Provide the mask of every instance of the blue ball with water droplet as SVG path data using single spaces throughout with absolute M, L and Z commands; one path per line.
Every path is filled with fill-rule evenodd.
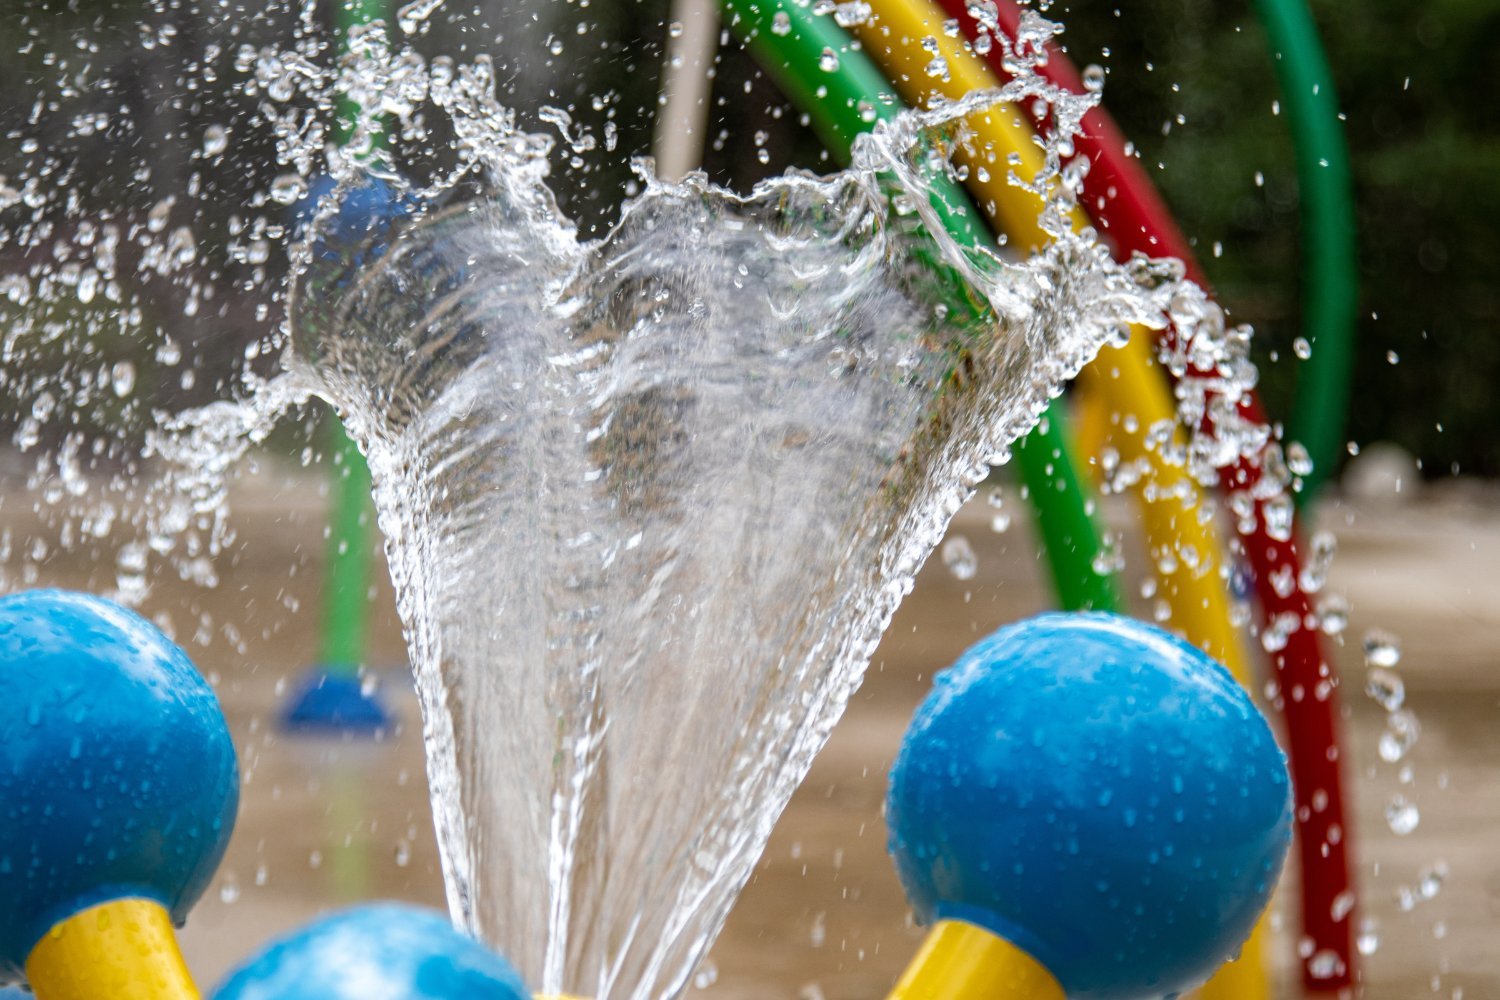
M 519 976 L 507 962 L 457 930 L 441 915 L 421 908 L 396 904 L 378 904 L 360 907 L 326 917 L 275 943 L 230 976 L 213 996 L 213 1000 L 531 1000 Z
M 1205 653 L 1164 631 L 1117 615 L 1048 614 L 1003 628 L 971 648 L 936 683 L 905 736 L 891 775 L 888 805 L 890 848 L 913 906 L 922 920 L 953 919 L 976 924 L 1016 944 L 1048 968 L 1074 1000 L 1128 1000 L 1174 994 L 1203 982 L 1237 953 L 1274 890 L 1289 845 L 1292 817 L 1290 776 L 1267 721 L 1227 671 Z
M 214 694 L 182 650 L 139 614 L 92 595 L 39 589 L 0 598 L 0 902 L 0 983 L 19 978 L 28 953 L 53 925 L 99 903 L 121 898 L 146 898 L 163 905 L 180 924 L 208 884 L 226 848 L 238 806 L 238 769 L 228 729 Z
M 331 175 L 321 175 L 312 181 L 305 196 L 293 207 L 294 225 L 300 236 L 310 224 L 314 226 L 312 252 L 317 256 L 361 266 L 379 257 L 392 239 L 392 225 L 416 211 L 418 202 L 413 196 L 398 192 L 381 177 L 366 173 L 341 185 Z

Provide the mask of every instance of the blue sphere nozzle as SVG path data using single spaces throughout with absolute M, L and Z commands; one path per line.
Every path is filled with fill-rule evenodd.
M 54 925 L 91 906 L 114 899 L 145 898 L 163 905 L 179 925 L 208 884 L 227 846 L 238 806 L 238 772 L 230 734 L 213 692 L 182 651 L 142 616 L 95 596 L 40 589 L 0 598 L 0 901 L 0 983 L 19 977 L 30 950 Z
M 391 240 L 396 224 L 415 213 L 420 205 L 413 195 L 400 193 L 378 175 L 364 174 L 341 185 L 332 176 L 324 174 L 309 183 L 307 194 L 293 206 L 294 225 L 300 234 L 313 225 L 313 256 L 359 267 L 381 256 Z
M 1069 997 L 1079 1000 L 1129 1000 L 1173 994 L 1206 981 L 1244 943 L 1275 887 L 1292 834 L 1290 776 L 1268 723 L 1228 672 L 1200 650 L 1156 628 L 1109 614 L 1048 614 L 1001 629 L 969 650 L 937 680 L 907 732 L 892 772 L 888 803 L 890 847 L 912 904 L 923 920 L 956 919 L 974 923 L 1022 948 L 1055 975 Z
M 531 1000 L 514 968 L 473 939 L 455 930 L 445 918 L 432 911 L 399 904 L 378 904 L 352 909 L 326 917 L 275 943 L 238 970 L 213 994 L 213 1000 Z

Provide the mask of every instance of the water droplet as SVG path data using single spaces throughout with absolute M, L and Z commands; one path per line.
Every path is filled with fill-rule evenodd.
M 1405 757 L 1416 743 L 1420 735 L 1420 727 L 1416 717 L 1409 709 L 1392 710 L 1387 718 L 1387 726 L 1379 738 L 1378 749 L 1380 757 L 1388 763 L 1398 762 Z
M 695 988 L 702 990 L 707 989 L 718 981 L 718 968 L 711 958 L 705 958 L 701 962 L 693 977 L 693 984 Z
M 1261 632 L 1262 647 L 1269 653 L 1276 653 L 1286 648 L 1291 635 L 1302 627 L 1301 617 L 1294 611 L 1285 611 L 1278 614 L 1264 626 Z
M 1091 567 L 1094 573 L 1101 576 L 1108 576 L 1122 571 L 1125 567 L 1125 558 L 1121 538 L 1117 532 L 1105 531 L 1100 540 L 1100 547 L 1091 561 Z
M 136 385 L 136 370 L 134 364 L 128 360 L 122 360 L 117 362 L 112 366 L 110 379 L 112 389 L 116 396 L 122 398 L 130 395 Z
M 398 9 L 397 14 L 397 19 L 402 31 L 408 34 L 414 34 L 419 28 L 424 30 L 431 15 L 441 7 L 445 0 L 413 0 Z
M 1449 873 L 1449 869 L 1445 861 L 1439 860 L 1432 865 L 1421 870 L 1418 880 L 1417 889 L 1418 894 L 1424 901 L 1433 899 L 1440 893 Z
M 1306 477 L 1313 472 L 1314 464 L 1306 447 L 1299 442 L 1293 441 L 1286 445 L 1285 455 L 1288 468 L 1294 475 Z
M 1405 696 L 1404 682 L 1398 674 L 1380 667 L 1374 667 L 1367 671 L 1365 689 L 1368 696 L 1375 701 L 1387 712 L 1394 712 L 1401 708 Z
M 1104 88 L 1106 80 L 1106 70 L 1098 64 L 1089 64 L 1082 70 L 1082 80 L 1084 88 L 1091 93 L 1100 93 Z
M 1321 629 L 1330 636 L 1336 636 L 1341 634 L 1347 629 L 1349 618 L 1349 608 L 1347 600 L 1341 595 L 1331 594 L 1324 598 L 1318 605 L 1318 614 Z
M 306 181 L 299 174 L 284 174 L 277 177 L 273 182 L 270 189 L 270 197 L 276 202 L 283 205 L 292 205 L 304 197 L 308 190 Z
M 774 15 L 771 27 L 772 33 L 779 36 L 787 36 L 792 30 L 792 23 L 789 15 L 784 11 L 779 11 Z
M 1301 587 L 1306 593 L 1311 594 L 1321 591 L 1325 585 L 1337 550 L 1337 538 L 1329 531 L 1317 531 L 1311 539 L 1309 551 L 1299 579 Z
M 410 864 L 412 853 L 411 846 L 409 842 L 403 839 L 397 841 L 394 851 L 394 862 L 397 867 L 405 868 Z
M 1284 542 L 1291 541 L 1295 522 L 1295 507 L 1292 498 L 1284 493 L 1273 497 L 1265 503 L 1262 509 L 1266 532 L 1274 540 Z
M 1345 964 L 1338 954 L 1331 950 L 1325 949 L 1317 952 L 1307 960 L 1307 971 L 1314 980 L 1327 980 L 1342 976 L 1345 970 Z
M 1385 815 L 1387 823 L 1392 832 L 1400 836 L 1410 835 L 1420 824 L 1420 813 L 1417 805 L 1398 793 L 1386 804 Z
M 1367 632 L 1363 641 L 1363 649 L 1366 663 L 1368 667 L 1393 668 L 1399 664 L 1401 657 L 1399 642 L 1392 634 L 1377 629 Z
M 1011 525 L 1011 514 L 1005 509 L 1004 492 L 998 487 L 991 490 L 987 496 L 987 503 L 991 510 L 990 529 L 996 533 L 1005 533 Z
M 955 578 L 968 581 L 976 576 L 978 566 L 977 557 L 968 539 L 961 535 L 953 535 L 942 545 L 942 558 L 945 565 Z
M 224 126 L 217 124 L 211 124 L 204 130 L 201 149 L 204 156 L 208 158 L 215 158 L 224 152 L 228 145 L 228 131 Z
M 831 47 L 825 47 L 819 57 L 819 68 L 823 71 L 829 73 L 837 72 L 840 67 L 840 61 L 836 52 Z
M 873 12 L 871 5 L 863 0 L 849 0 L 849 2 L 838 3 L 834 10 L 834 21 L 842 28 L 851 29 L 864 24 L 868 22 Z

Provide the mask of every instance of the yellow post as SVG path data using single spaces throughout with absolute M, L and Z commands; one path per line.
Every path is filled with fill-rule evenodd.
M 889 1000 L 1054 1000 L 1065 1000 L 1065 994 L 1055 977 L 1037 961 L 1015 945 L 975 925 L 962 921 L 944 920 L 937 923 L 889 996 Z
M 1113 415 L 1112 430 L 1123 460 L 1144 459 L 1151 472 L 1135 486 L 1150 550 L 1157 561 L 1170 552 L 1177 566 L 1169 573 L 1159 572 L 1159 590 L 1187 639 L 1225 664 L 1242 684 L 1250 684 L 1248 664 L 1232 621 L 1226 581 L 1220 576 L 1224 551 L 1211 524 L 1199 519 L 1196 487 L 1185 468 L 1167 459 L 1164 447 L 1148 448 L 1146 432 L 1163 419 L 1174 423 L 1173 444 L 1180 445 L 1183 437 L 1166 383 L 1152 361 L 1150 332 L 1136 328 L 1125 348 L 1107 349 L 1084 373 L 1084 379 L 1098 390 Z M 862 46 L 908 103 L 925 107 L 936 97 L 958 100 L 974 91 L 999 88 L 1000 83 L 963 40 L 950 36 L 942 27 L 948 16 L 928 0 L 872 0 L 874 15 L 855 27 Z M 1045 164 L 1027 116 L 1012 105 L 999 105 L 965 120 L 974 133 L 971 150 L 959 149 L 957 158 L 969 168 L 968 188 L 995 228 L 1006 233 L 1019 251 L 1042 246 L 1049 239 L 1038 223 L 1040 202 L 1034 193 L 1008 183 L 1009 171 L 1028 181 L 1040 174 Z M 1225 967 L 1204 990 L 1211 1000 L 1262 1000 L 1269 992 L 1261 958 L 1262 920 L 1242 950 L 1241 959 Z M 1088 220 L 1075 208 L 1073 225 L 1082 227 Z
M 146 899 L 132 898 L 103 903 L 84 910 L 55 925 L 32 950 L 26 965 L 27 979 L 38 1000 L 199 1000 L 200 996 L 179 949 L 169 914 L 160 904 Z

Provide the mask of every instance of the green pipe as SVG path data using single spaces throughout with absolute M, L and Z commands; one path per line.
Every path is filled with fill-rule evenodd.
M 1301 370 L 1288 438 L 1303 444 L 1313 461 L 1312 473 L 1305 477 L 1299 503 L 1307 503 L 1337 465 L 1345 429 L 1358 294 L 1356 228 L 1350 167 L 1332 76 L 1311 12 L 1304 0 L 1257 0 L 1257 8 L 1269 40 L 1292 135 L 1298 179 L 1304 249 L 1304 331 L 1314 353 Z
M 370 510 L 371 476 L 364 458 L 337 419 L 329 424 L 329 440 L 335 464 L 330 485 L 332 521 L 327 550 L 321 659 L 325 672 L 337 676 L 355 676 L 365 657 L 369 612 L 368 594 L 372 547 Z
M 369 513 L 372 479 L 365 458 L 337 420 L 330 423 L 328 447 L 335 469 L 330 486 L 332 521 L 327 550 L 321 654 L 323 669 L 332 676 L 355 677 L 365 659 L 369 621 L 368 589 L 371 569 L 372 525 Z M 341 47 L 347 48 L 350 31 L 386 15 L 386 0 L 348 0 L 338 7 L 338 30 Z M 345 95 L 341 95 L 337 111 L 339 144 L 349 141 L 362 110 Z M 383 132 L 375 135 L 377 145 L 384 141 Z
M 810 117 L 813 128 L 833 155 L 848 163 L 855 137 L 874 128 L 876 121 L 893 119 L 903 107 L 876 66 L 829 17 L 816 15 L 793 0 L 720 0 L 730 28 L 793 103 Z M 1015 449 L 1015 459 L 1035 513 L 1056 594 L 1063 608 L 1117 610 L 1123 605 L 1112 575 L 1098 573 L 1094 566 L 1103 549 L 1070 448 L 1061 407 L 1052 406 L 1039 424 Z M 975 247 L 985 238 L 972 222 L 978 217 L 963 191 L 943 177 L 931 179 L 935 193 L 933 204 L 955 241 Z M 838 68 L 826 72 L 822 67 L 827 50 L 837 55 Z

